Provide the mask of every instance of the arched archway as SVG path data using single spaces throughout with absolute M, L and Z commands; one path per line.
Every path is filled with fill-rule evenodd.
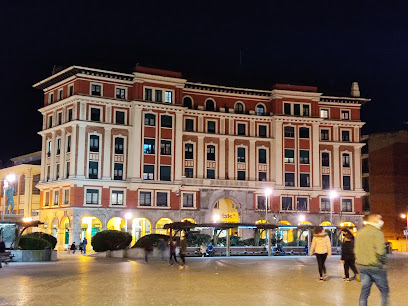
M 66 216 L 64 216 L 61 221 L 60 226 L 60 238 L 62 241 L 64 249 L 68 248 L 69 244 L 70 228 L 70 221 L 68 217 Z M 79 245 L 79 241 L 75 241 L 77 245 Z
M 195 220 L 191 218 L 185 218 L 181 220 L 183 221 L 181 222 L 186 222 L 187 221 L 191 223 L 195 223 Z
M 321 221 L 321 226 L 331 226 L 332 225 L 331 222 L 327 221 L 323 221 L 322 223 Z
M 294 239 L 294 237 L 293 228 L 289 228 L 281 227 L 279 229 L 279 239 L 280 239 L 285 243 L 289 243 L 293 241 Z M 285 220 L 281 220 L 279 223 L 284 226 L 291 226 L 291 224 L 290 222 Z
M 139 240 L 143 236 L 151 234 L 151 222 L 146 218 L 134 218 L 132 221 L 132 241 L 131 245 L 132 245 Z
M 234 201 L 231 201 L 233 200 L 227 198 L 223 198 L 223 199 L 218 200 L 214 206 L 213 210 L 213 214 L 212 217 L 214 222 L 229 223 L 239 223 L 240 220 L 238 208 Z
M 160 218 L 156 224 L 156 233 L 159 234 L 167 235 L 168 234 L 168 230 L 163 229 L 164 225 L 167 224 L 174 222 L 169 218 L 161 218 L 161 220 Z
M 114 230 L 126 232 L 126 221 L 119 217 L 114 217 L 110 219 L 107 224 L 107 229 L 112 230 Z
M 91 244 L 92 238 L 95 234 L 102 230 L 102 223 L 99 218 L 92 216 L 90 217 L 84 217 L 82 218 L 81 227 L 81 240 L 82 242 L 84 238 L 86 238 L 88 242 L 87 246 L 87 250 L 91 248 Z

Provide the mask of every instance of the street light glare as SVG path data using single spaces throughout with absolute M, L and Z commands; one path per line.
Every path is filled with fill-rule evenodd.
M 331 190 L 333 191 L 330 191 L 330 198 L 334 199 L 335 198 L 338 196 L 337 192 L 335 190 Z
M 406 217 L 406 215 L 405 214 L 401 214 L 401 218 L 405 219 Z
M 305 221 L 305 216 L 304 215 L 300 215 L 299 218 L 300 223 L 301 222 Z
M 10 174 L 6 176 L 6 180 L 11 183 L 15 181 L 16 177 L 14 174 Z
M 125 214 L 125 219 L 131 219 L 132 215 L 129 211 L 128 213 Z
M 272 194 L 272 192 L 273 192 L 271 188 L 266 188 L 268 189 L 264 189 L 266 190 L 264 191 L 266 196 L 270 196 L 268 195 Z
M 220 216 L 217 214 L 216 213 L 213 217 L 214 222 L 216 222 L 220 220 Z

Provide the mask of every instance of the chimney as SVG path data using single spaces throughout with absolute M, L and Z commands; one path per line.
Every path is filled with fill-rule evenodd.
M 360 92 L 358 82 L 353 82 L 351 88 L 351 97 L 360 97 Z

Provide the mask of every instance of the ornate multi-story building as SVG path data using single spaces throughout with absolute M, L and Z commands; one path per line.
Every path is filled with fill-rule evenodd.
M 198 223 L 218 221 L 231 222 L 266 222 L 284 224 L 310 223 L 315 224 L 328 224 L 332 210 L 333 223 L 350 222 L 360 227 L 362 216 L 361 154 L 360 130 L 364 123 L 360 121 L 360 108 L 368 99 L 360 98 L 357 83 L 353 84 L 351 97 L 325 96 L 314 87 L 277 84 L 270 91 L 188 82 L 180 73 L 137 66 L 132 74 L 72 66 L 34 85 L 44 91 L 44 107 L 39 110 L 43 115 L 41 180 L 38 187 L 41 191 L 41 204 L 40 217 L 48 231 L 63 238 L 65 245 L 106 228 L 131 231 L 135 240 L 146 233 L 163 232 L 164 223 L 188 219 Z M 330 201 L 330 190 L 336 190 L 338 196 Z M 264 195 L 266 188 L 273 190 L 269 196 Z

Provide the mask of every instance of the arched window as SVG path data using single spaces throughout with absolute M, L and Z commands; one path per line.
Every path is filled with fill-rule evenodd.
M 242 103 L 238 102 L 237 104 L 236 102 L 235 109 L 235 113 L 239 114 L 243 114 L 244 112 L 244 107 Z
M 265 115 L 265 109 L 263 105 L 257 105 L 256 110 L 256 114 L 260 116 Z
M 212 100 L 207 100 L 206 102 L 205 109 L 208 111 L 213 111 L 215 110 L 214 101 Z
M 192 99 L 189 97 L 184 97 L 183 100 L 183 106 L 188 108 L 191 109 L 192 109 L 193 104 L 192 103 Z

